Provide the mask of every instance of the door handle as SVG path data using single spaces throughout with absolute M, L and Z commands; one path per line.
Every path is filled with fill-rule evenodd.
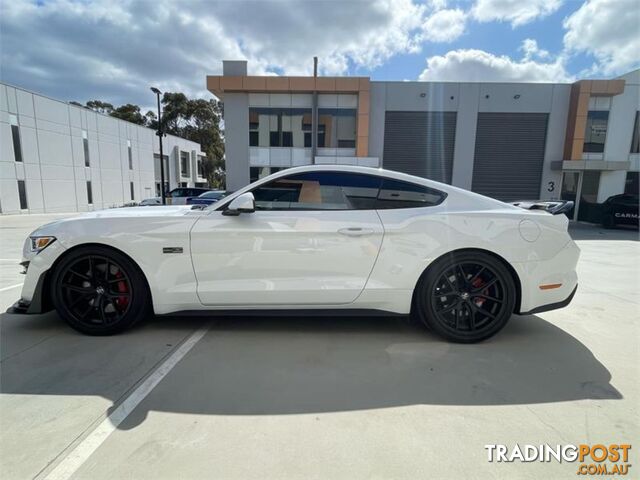
M 350 227 L 348 228 L 343 228 L 338 230 L 338 233 L 348 236 L 354 236 L 352 237 L 359 236 L 369 235 L 375 232 L 373 231 L 375 230 L 368 228 Z

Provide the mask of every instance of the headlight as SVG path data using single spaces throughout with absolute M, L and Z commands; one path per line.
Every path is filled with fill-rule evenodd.
M 31 252 L 38 253 L 45 249 L 48 246 L 56 240 L 56 238 L 52 236 L 30 236 L 31 248 Z

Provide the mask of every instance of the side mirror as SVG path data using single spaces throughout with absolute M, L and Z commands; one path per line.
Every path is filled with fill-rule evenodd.
M 226 210 L 223 211 L 223 215 L 233 216 L 237 216 L 241 213 L 253 213 L 255 210 L 255 200 L 253 194 L 250 192 L 248 192 L 240 195 L 231 201 Z

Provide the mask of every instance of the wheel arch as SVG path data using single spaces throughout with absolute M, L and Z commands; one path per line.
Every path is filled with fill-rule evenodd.
M 48 270 L 44 274 L 44 279 L 42 287 L 42 304 L 47 306 L 53 309 L 52 289 L 51 280 L 54 272 L 62 260 L 72 253 L 82 248 L 93 247 L 97 247 L 113 251 L 126 257 L 138 270 L 145 282 L 149 296 L 152 312 L 153 310 L 153 298 L 152 293 L 148 279 L 144 271 L 134 259 L 128 254 L 122 250 L 111 245 L 95 242 L 89 243 L 82 243 L 69 248 L 59 255 Z
M 436 261 L 446 256 L 454 254 L 480 252 L 489 255 L 504 265 L 510 274 L 514 283 L 516 294 L 514 309 L 514 314 L 520 311 L 522 292 L 522 288 L 520 279 L 517 273 L 511 264 L 505 259 L 503 257 L 492 251 L 480 248 L 463 248 L 450 251 L 443 254 L 432 261 L 424 270 L 418 279 L 414 287 L 411 306 L 412 310 L 415 303 L 415 295 L 421 283 L 428 274 L 430 270 Z

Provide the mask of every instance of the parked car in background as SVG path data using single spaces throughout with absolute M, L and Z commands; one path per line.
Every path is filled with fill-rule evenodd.
M 602 215 L 602 225 L 607 228 L 612 228 L 619 225 L 626 225 L 639 226 L 639 206 L 640 202 L 638 194 L 620 194 L 609 197 L 603 204 Z
M 187 205 L 187 198 L 193 197 L 197 197 L 203 193 L 210 191 L 211 189 L 207 188 L 193 187 L 179 187 L 170 191 L 166 196 L 167 204 L 178 205 Z
M 209 205 L 214 203 L 225 197 L 228 193 L 226 191 L 218 190 L 214 190 L 205 192 L 197 197 L 190 197 L 186 200 L 187 205 Z

